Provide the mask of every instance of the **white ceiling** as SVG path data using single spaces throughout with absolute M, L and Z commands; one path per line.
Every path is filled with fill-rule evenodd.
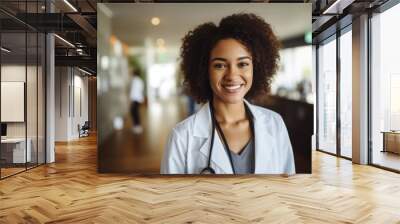
M 163 38 L 167 47 L 173 47 L 180 46 L 180 41 L 187 32 L 200 24 L 207 22 L 213 22 L 217 24 L 224 17 L 234 13 L 245 12 L 249 12 L 254 13 L 262 17 L 271 25 L 277 36 L 281 39 L 285 39 L 299 35 L 311 30 L 311 3 L 171 3 L 132 3 L 108 3 L 103 4 L 112 11 L 112 33 L 129 46 L 143 46 L 145 37 L 154 40 L 158 38 Z M 159 17 L 161 21 L 160 25 L 154 27 L 150 22 L 151 18 L 155 16 Z

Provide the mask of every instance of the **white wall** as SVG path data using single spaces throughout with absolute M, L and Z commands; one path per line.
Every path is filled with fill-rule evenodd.
M 25 82 L 26 69 L 25 65 L 2 65 L 1 68 L 1 81 L 18 81 Z M 7 124 L 7 136 L 10 137 L 25 137 L 25 122 L 11 122 Z M 7 108 L 1 108 L 1 110 L 7 110 Z M 30 67 L 28 67 L 29 71 Z
M 99 46 L 97 50 L 98 63 L 97 78 L 97 127 L 98 131 L 97 136 L 97 140 L 99 147 L 115 130 L 113 127 L 114 121 L 125 116 L 129 111 L 129 98 L 130 78 L 127 58 L 123 54 L 121 41 L 116 40 L 114 44 L 110 44 L 110 38 L 113 38 L 112 33 L 112 13 L 104 4 L 100 3 L 98 5 L 98 17 L 97 15 L 98 24 L 103 24 L 97 28 L 97 46 Z
M 67 141 L 79 138 L 78 128 L 78 124 L 83 125 L 88 119 L 88 77 L 82 75 L 84 74 L 75 68 L 67 67 L 56 67 L 56 75 L 55 108 L 56 131 L 55 136 L 55 141 Z
M 75 70 L 74 73 L 74 80 L 73 84 L 74 88 L 74 93 L 73 91 L 74 96 L 70 96 L 74 99 L 74 102 L 70 104 L 74 106 L 71 111 L 72 111 L 71 118 L 72 116 L 71 123 L 71 127 L 69 135 L 73 138 L 77 138 L 79 137 L 78 128 L 78 124 L 83 125 L 85 121 L 88 121 L 88 77 L 86 76 L 81 76 L 82 72 L 77 74 L 77 70 Z
M 5 82 L 10 81 L 26 82 L 25 77 L 27 71 L 29 75 L 35 73 L 36 75 L 36 67 L 30 66 L 25 67 L 25 65 L 2 65 L 1 70 L 1 81 Z M 37 106 L 36 103 L 36 88 L 27 88 L 27 103 L 31 108 L 27 111 L 28 129 L 28 137 L 30 137 L 29 134 L 35 132 L 36 128 L 36 113 L 32 113 L 32 111 L 35 111 Z M 7 137 L 25 137 L 25 130 L 26 122 L 7 122 Z M 29 85 L 36 86 L 36 80 L 29 80 Z M 6 110 L 9 108 L 1 108 L 1 110 Z M 34 104 L 30 103 L 34 102 Z M 34 120 L 34 124 L 32 123 Z
M 1 82 L 25 82 L 26 98 L 22 103 L 22 107 L 18 108 L 19 109 L 5 106 L 1 107 L 2 113 L 22 113 L 23 118 L 21 122 L 7 122 L 7 137 L 12 138 L 24 138 L 25 136 L 29 139 L 32 159 L 31 161 L 36 162 L 37 157 L 39 159 L 38 163 L 44 163 L 44 153 L 45 147 L 44 136 L 45 132 L 44 127 L 45 123 L 44 110 L 44 92 L 45 94 L 43 75 L 41 66 L 38 67 L 29 65 L 27 66 L 19 64 L 3 64 L 1 67 Z M 24 94 L 24 90 L 20 90 L 19 94 Z M 6 95 L 2 95 L 2 98 L 7 98 L 7 92 Z M 4 89 L 2 89 L 2 94 L 5 94 Z M 24 116 L 26 111 L 26 121 Z

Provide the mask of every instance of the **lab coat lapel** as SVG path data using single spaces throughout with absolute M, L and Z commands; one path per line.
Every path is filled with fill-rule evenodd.
M 232 168 L 230 163 L 229 158 L 220 139 L 216 130 L 214 130 L 214 143 L 211 158 L 211 167 L 219 174 L 218 170 L 222 170 L 225 174 L 233 174 Z M 208 159 L 211 141 L 211 135 L 210 135 L 200 149 L 201 153 Z
M 263 113 L 260 113 L 257 108 L 253 105 L 245 101 L 249 108 L 253 116 L 254 129 L 255 141 L 255 174 L 260 174 L 268 172 L 268 164 L 270 164 L 270 156 L 269 150 L 271 150 L 269 146 L 272 142 L 272 137 L 270 133 L 265 128 L 268 121 Z
M 206 103 L 199 111 L 196 115 L 195 120 L 194 127 L 194 136 L 201 138 L 206 138 L 205 142 L 201 145 L 200 152 L 208 159 L 210 149 L 211 139 L 211 127 L 212 129 L 211 120 L 211 115 L 209 111 L 209 103 Z M 216 130 L 214 130 L 214 143 L 211 158 L 211 166 L 218 174 L 218 170 L 223 170 L 224 173 L 231 174 L 233 173 L 229 158 L 220 139 Z
M 254 123 L 255 135 L 255 173 L 258 174 L 266 173 L 268 170 L 268 164 L 270 164 L 271 163 L 270 158 L 271 153 L 268 151 L 271 150 L 270 145 L 273 141 L 272 140 L 272 136 L 265 129 L 265 125 L 263 125 L 260 121 L 260 119 L 257 120 L 259 121 Z
M 209 110 L 209 103 L 205 103 L 195 115 L 194 126 L 193 134 L 195 137 L 208 138 L 211 136 L 211 131 L 210 133 L 211 127 L 211 116 Z

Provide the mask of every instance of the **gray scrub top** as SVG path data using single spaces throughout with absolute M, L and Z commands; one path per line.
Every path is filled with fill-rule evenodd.
M 241 151 L 239 154 L 235 154 L 234 152 L 230 151 L 234 168 L 236 174 L 253 174 L 254 172 L 255 163 L 254 158 L 254 150 L 253 143 L 254 145 L 253 137 Z

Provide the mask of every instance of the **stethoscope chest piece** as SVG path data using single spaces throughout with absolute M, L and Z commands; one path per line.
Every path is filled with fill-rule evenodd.
M 214 169 L 210 167 L 207 167 L 203 169 L 200 173 L 201 174 L 215 174 L 215 170 Z

